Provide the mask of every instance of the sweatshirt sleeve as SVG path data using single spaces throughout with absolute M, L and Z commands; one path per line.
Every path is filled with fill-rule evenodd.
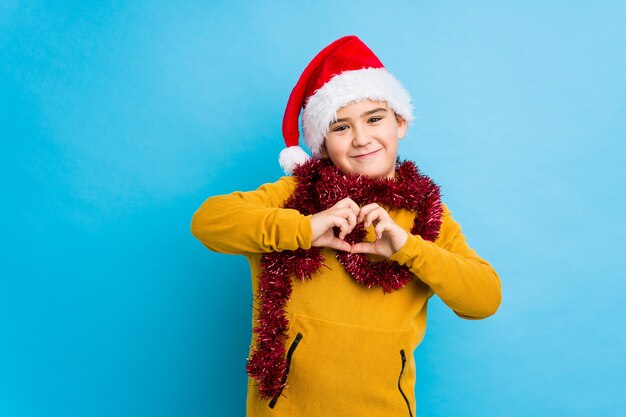
M 425 241 L 419 236 L 410 235 L 404 246 L 390 258 L 408 267 L 416 276 L 428 285 L 434 293 L 459 316 L 468 319 L 479 319 L 488 317 L 496 312 L 501 302 L 501 285 L 498 275 L 488 262 L 478 256 L 476 252 L 469 247 L 459 225 L 452 217 L 448 208 L 443 204 L 442 226 L 439 237 L 435 242 Z
M 280 208 L 295 189 L 296 181 L 293 177 L 282 177 L 278 182 L 265 184 L 253 192 L 235 192 L 230 194 L 211 197 L 205 201 L 192 217 L 191 233 L 211 250 L 222 253 L 233 254 L 262 253 L 302 248 L 307 249 L 311 246 L 311 232 L 310 216 L 304 216 L 296 210 Z

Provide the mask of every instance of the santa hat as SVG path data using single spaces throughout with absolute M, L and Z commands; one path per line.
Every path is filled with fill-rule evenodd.
M 280 154 L 279 162 L 286 174 L 291 174 L 296 165 L 303 163 L 310 158 L 299 145 L 299 125 L 298 120 L 302 109 L 302 120 L 304 141 L 315 159 L 320 157 L 324 140 L 330 124 L 336 120 L 336 114 L 339 109 L 351 103 L 369 99 L 386 102 L 389 108 L 409 123 L 413 118 L 410 96 L 400 82 L 384 68 L 383 64 L 367 46 L 356 36 L 346 36 L 335 41 L 320 51 L 306 67 L 292 91 L 285 110 L 282 131 L 286 146 Z

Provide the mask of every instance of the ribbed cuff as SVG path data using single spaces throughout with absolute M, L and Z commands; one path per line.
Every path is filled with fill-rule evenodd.
M 411 267 L 414 262 L 419 259 L 423 252 L 423 243 L 422 238 L 411 234 L 409 234 L 407 240 L 400 250 L 392 255 L 389 259 L 397 262 L 401 265 L 406 265 Z
M 295 250 L 300 248 L 309 249 L 311 246 L 312 231 L 311 226 L 310 216 L 305 216 L 296 210 L 290 209 L 280 209 L 276 216 L 275 223 L 281 226 L 276 228 L 277 246 L 281 250 Z

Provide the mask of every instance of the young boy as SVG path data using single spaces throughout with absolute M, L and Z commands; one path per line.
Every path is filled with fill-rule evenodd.
M 413 353 L 425 334 L 427 301 L 435 293 L 459 316 L 468 319 L 484 318 L 496 313 L 502 296 L 497 272 L 468 246 L 460 228 L 439 198 L 439 188 L 410 162 L 397 162 L 398 141 L 403 138 L 413 117 L 409 94 L 385 68 L 371 50 L 355 36 L 341 38 L 322 50 L 305 69 L 289 98 L 283 122 L 283 134 L 288 147 L 281 152 L 280 163 L 289 175 L 251 192 L 240 192 L 209 198 L 193 216 L 192 233 L 212 251 L 247 255 L 252 271 L 254 299 L 254 336 L 247 368 L 249 374 L 247 416 L 414 416 L 414 389 L 416 373 Z M 303 138 L 312 154 L 311 160 L 298 145 L 298 119 L 302 109 Z

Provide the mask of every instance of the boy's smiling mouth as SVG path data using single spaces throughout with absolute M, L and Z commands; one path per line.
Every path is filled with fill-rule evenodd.
M 382 148 L 369 152 L 357 155 L 351 156 L 351 158 L 359 159 L 360 158 L 365 158 L 371 156 L 372 156 L 380 151 L 381 151 Z

